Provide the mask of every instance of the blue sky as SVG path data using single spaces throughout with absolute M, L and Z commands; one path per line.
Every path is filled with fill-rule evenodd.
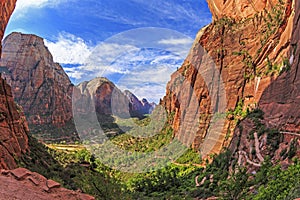
M 73 83 L 77 84 L 81 81 L 90 79 L 94 76 L 105 76 L 109 78 L 121 89 L 129 89 L 140 98 L 145 97 L 151 101 L 158 101 L 164 94 L 166 85 L 171 73 L 179 67 L 191 47 L 193 39 L 200 28 L 211 22 L 211 16 L 205 0 L 83 0 L 18 0 L 16 9 L 6 30 L 6 35 L 14 31 L 35 34 L 45 38 L 45 43 L 53 55 L 55 61 L 60 63 L 65 69 Z

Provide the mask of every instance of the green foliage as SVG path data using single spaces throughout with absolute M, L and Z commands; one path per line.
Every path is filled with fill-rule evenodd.
M 29 128 L 32 135 L 36 138 L 40 139 L 45 142 L 48 143 L 59 143 L 63 142 L 68 143 L 73 143 L 79 140 L 76 128 L 74 123 L 71 119 L 70 121 L 66 122 L 65 126 L 59 127 L 55 126 L 51 124 L 47 124 L 37 125 L 29 124 Z
M 283 58 L 282 62 L 282 66 L 283 66 L 281 71 L 280 72 L 281 75 L 283 72 L 288 72 L 291 68 L 291 66 L 288 58 L 286 56 L 285 58 Z
M 265 23 L 263 33 L 264 33 L 263 36 L 261 40 L 261 46 L 263 47 L 267 42 L 271 35 L 275 33 L 278 30 L 284 19 L 284 15 L 283 11 L 284 9 L 283 4 L 280 3 L 273 7 L 272 11 L 266 14 L 268 15 L 265 17 L 263 17 L 263 19 Z
M 220 181 L 220 193 L 222 197 L 221 199 L 235 200 L 244 199 L 247 195 L 248 184 L 247 183 L 249 176 L 249 174 L 247 174 L 247 170 L 246 168 L 242 168 L 237 170 L 232 174 L 230 175 L 229 179 L 223 180 Z
M 65 151 L 53 150 L 49 149 L 31 136 L 29 136 L 29 140 L 30 152 L 22 156 L 18 161 L 19 166 L 28 168 L 29 170 L 40 173 L 47 178 L 57 181 L 67 188 L 74 190 L 80 189 L 84 192 L 92 195 L 99 199 L 118 199 L 122 196 L 126 199 L 131 199 L 126 194 L 122 192 L 122 186 L 113 178 L 108 175 L 108 169 L 104 170 L 102 165 L 93 166 L 93 156 L 86 150 L 82 150 L 66 153 Z M 88 166 L 81 166 L 83 162 Z
M 150 172 L 144 174 L 140 174 L 129 180 L 128 184 L 130 189 L 134 193 L 133 197 L 139 197 L 133 199 L 139 199 L 142 195 L 143 199 L 191 199 L 190 195 L 193 191 L 195 187 L 194 177 L 198 174 L 201 173 L 202 169 L 194 167 L 180 167 L 173 165 L 171 165 L 164 168 L 160 169 L 156 171 Z
M 133 134 L 123 134 L 116 137 L 112 139 L 112 142 L 119 147 L 129 151 L 144 152 L 151 152 L 159 149 L 165 145 L 170 143 L 172 141 L 173 131 L 171 127 L 167 127 L 162 131 L 163 132 L 158 134 L 151 137 L 146 138 L 140 137 L 135 137 L 131 135 Z
M 288 154 L 287 155 L 289 159 L 291 159 L 296 155 L 297 149 L 297 141 L 299 140 L 295 139 L 291 141 Z
M 230 110 L 226 113 L 228 117 L 231 115 L 233 116 L 233 118 L 236 122 L 237 123 L 241 120 L 247 116 L 248 112 L 248 110 L 245 111 L 243 107 L 244 107 L 244 101 L 242 100 L 240 100 L 237 104 L 234 110 Z
M 269 147 L 270 155 L 272 156 L 277 149 L 278 149 L 280 142 L 284 141 L 283 140 L 283 135 L 276 129 L 266 129 L 267 137 L 267 144 Z
M 229 150 L 225 150 L 218 155 L 214 155 L 212 163 L 207 165 L 205 170 L 199 176 L 198 180 L 202 180 L 205 176 L 207 179 L 203 185 L 202 185 L 195 191 L 192 194 L 193 197 L 202 198 L 206 199 L 205 198 L 213 196 L 221 196 L 225 193 L 225 191 L 222 192 L 223 194 L 221 195 L 221 189 L 220 184 L 225 184 L 224 181 L 225 179 L 226 181 L 229 174 L 229 169 L 231 158 L 231 153 Z M 210 180 L 212 176 L 212 181 L 210 181 Z
M 234 19 L 227 17 L 223 17 L 221 18 L 215 22 L 215 26 L 219 28 L 218 29 L 222 28 L 223 27 L 229 27 L 229 28 L 233 26 L 235 23 Z
M 266 184 L 260 186 L 257 195 L 254 195 L 253 199 L 256 200 L 264 199 L 265 200 L 286 199 L 287 196 L 292 192 L 294 188 L 299 187 L 300 183 L 300 178 L 299 180 L 300 172 L 300 163 L 296 161 L 296 163 L 292 165 L 286 170 L 281 170 L 279 166 L 272 167 L 268 169 L 268 173 L 265 173 L 265 177 L 264 177 Z
M 191 66 L 191 64 L 188 64 L 183 66 L 183 70 L 181 74 L 181 75 L 185 77 L 186 76 L 188 71 Z
M 248 112 L 247 117 L 253 120 L 257 120 L 262 119 L 260 120 L 264 119 L 264 112 L 261 110 L 257 108 L 255 109 L 249 113 Z
M 282 60 L 282 63 L 278 64 L 280 63 L 272 63 L 268 57 L 267 58 L 267 67 L 264 73 L 264 74 L 268 76 L 279 75 L 283 73 L 284 71 L 288 71 L 290 68 L 289 62 L 286 58 Z
M 181 156 L 176 160 L 176 163 L 185 164 L 201 164 L 202 162 L 201 157 L 200 159 L 200 154 L 194 150 L 190 148 L 191 149 L 189 149 Z

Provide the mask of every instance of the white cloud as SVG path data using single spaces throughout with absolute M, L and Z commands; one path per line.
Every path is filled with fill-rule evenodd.
M 53 55 L 55 61 L 64 64 L 66 72 L 77 84 L 83 81 L 87 81 L 97 77 L 108 77 L 113 79 L 120 89 L 124 90 L 127 89 L 131 91 L 140 98 L 146 98 L 150 101 L 158 101 L 165 93 L 166 85 L 170 78 L 170 75 L 181 65 L 187 54 L 193 41 L 187 37 L 181 36 L 168 30 L 165 30 L 166 34 L 162 34 L 163 30 L 150 30 L 149 32 L 138 29 L 132 33 L 125 33 L 126 38 L 122 35 L 117 35 L 116 37 L 99 44 L 95 47 L 91 47 L 82 39 L 68 33 L 60 33 L 56 42 L 44 41 Z M 151 33 L 150 37 L 144 37 L 144 32 L 149 35 Z
M 71 0 L 17 0 L 16 7 L 16 9 L 20 9 L 35 8 L 40 8 L 48 6 L 48 7 L 52 7 L 64 2 L 69 1 Z
M 114 61 L 118 59 L 119 56 L 127 52 L 138 50 L 138 48 L 133 45 L 124 44 L 120 44 L 113 42 L 105 42 L 98 45 L 94 48 L 92 53 L 91 55 L 86 62 L 87 65 L 98 66 L 106 66 L 111 65 Z
M 16 5 L 16 7 L 14 12 L 14 16 L 17 18 L 19 18 L 25 16 L 25 15 L 29 9 L 38 8 L 48 7 L 52 7 L 56 6 L 61 3 L 68 1 L 66 0 L 17 0 Z
M 149 57 L 144 57 L 144 60 L 140 60 L 141 64 L 132 67 L 128 74 L 124 74 L 120 80 L 116 83 L 119 88 L 123 90 L 127 89 L 131 91 L 139 98 L 146 98 L 150 101 L 154 101 L 154 102 L 158 103 L 158 100 L 164 96 L 167 82 L 170 80 L 170 76 L 176 69 L 176 67 L 180 67 L 181 61 L 179 57 L 175 57 L 172 55 L 158 55 L 153 57 L 153 55 L 149 54 Z M 178 61 L 173 63 L 173 60 Z M 150 60 L 156 60 L 154 62 Z
M 48 3 L 52 1 L 48 0 L 18 0 L 16 4 L 16 9 L 21 9 L 33 7 L 39 8 L 44 6 Z
M 73 72 L 65 72 L 67 73 L 69 77 L 76 79 L 81 79 L 83 77 L 84 73 L 79 71 L 75 71 Z
M 173 45 L 191 45 L 193 42 L 194 41 L 190 38 L 187 37 L 183 38 L 175 38 L 167 39 L 163 39 L 157 42 L 160 44 Z
M 87 44 L 84 40 L 69 33 L 60 33 L 58 37 L 56 42 L 53 42 L 45 40 L 45 44 L 53 55 L 54 61 L 63 64 L 84 64 L 85 62 L 91 54 L 93 48 L 87 45 Z

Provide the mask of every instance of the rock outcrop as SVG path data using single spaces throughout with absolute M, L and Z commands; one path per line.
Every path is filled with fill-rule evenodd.
M 114 115 L 118 114 L 121 115 L 125 115 L 129 113 L 128 108 L 128 101 L 123 94 L 112 82 L 105 78 L 100 77 L 92 80 L 81 83 L 77 87 L 79 90 L 79 95 L 74 95 L 75 98 L 73 98 L 74 104 L 78 112 L 89 113 L 94 111 L 98 114 L 110 115 Z M 78 93 L 75 90 L 74 93 Z
M 278 1 L 260 1 L 256 6 L 263 2 L 263 10 L 251 6 L 257 1 L 226 1 L 210 0 L 209 4 L 214 17 L 214 22 L 200 30 L 188 56 L 181 68 L 171 76 L 171 81 L 168 83 L 166 97 L 160 102 L 169 113 L 175 136 L 186 144 L 203 151 L 203 146 L 209 147 L 204 154 L 218 153 L 224 146 L 228 146 L 238 119 L 241 119 L 246 110 L 251 110 L 257 106 L 265 89 L 280 76 L 284 76 L 289 70 L 289 55 L 294 16 L 293 11 L 293 0 Z M 243 13 L 238 6 L 241 6 L 246 9 Z M 291 72 L 295 78 L 296 74 Z M 224 120 L 219 121 L 222 116 Z
M 153 110 L 155 106 L 155 104 L 153 103 L 149 103 L 147 99 L 143 98 L 142 100 L 139 100 L 134 94 L 127 90 L 125 90 L 124 93 L 129 100 L 129 108 L 131 112 L 131 116 L 139 116 L 141 115 L 150 114 Z
M 16 104 L 15 103 L 12 95 L 11 88 L 6 82 L 5 80 L 0 77 L 0 134 L 0 168 L 7 169 L 12 169 L 16 167 L 16 163 L 15 158 L 19 157 L 23 153 L 28 152 L 28 140 L 27 136 L 28 130 L 28 126 L 24 115 L 21 107 Z M 15 0 L 6 1 L 0 0 L 1 7 L 0 14 L 1 18 L 0 29 L 0 39 L 2 40 L 5 28 L 7 24 L 11 14 L 13 12 L 15 5 Z M 1 52 L 1 46 L 0 49 Z
M 6 75 L 8 82 L 12 87 L 15 100 L 22 106 L 30 124 L 51 124 L 59 126 L 63 125 L 72 118 L 72 107 L 71 103 L 72 89 L 73 86 L 70 81 L 67 75 L 59 64 L 54 63 L 52 55 L 44 44 L 43 39 L 34 35 L 18 33 L 12 33 L 6 37 L 3 43 L 3 48 L 1 62 L 1 66 L 6 67 L 10 73 Z
M 38 199 L 41 200 L 47 200 L 51 199 L 56 200 L 93 200 L 96 198 L 76 191 L 72 191 L 61 187 L 60 184 L 52 180 L 49 180 L 43 176 L 37 173 L 28 170 L 23 168 L 19 168 L 12 170 L 0 170 L 0 199 L 26 200 Z

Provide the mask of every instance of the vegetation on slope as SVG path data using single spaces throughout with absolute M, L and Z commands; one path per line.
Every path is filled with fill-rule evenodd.
M 238 166 L 234 153 L 224 149 L 224 151 L 218 155 L 214 155 L 212 163 L 208 164 L 208 161 L 205 169 L 198 164 L 202 162 L 199 155 L 196 151 L 189 149 L 180 157 L 175 161 L 164 167 L 154 171 L 150 171 L 146 173 L 128 173 L 112 169 L 105 166 L 102 163 L 96 156 L 87 151 L 83 145 L 53 144 L 48 148 L 40 143 L 35 139 L 30 137 L 31 152 L 23 156 L 19 161 L 20 166 L 26 167 L 60 183 L 67 188 L 76 190 L 79 189 L 86 193 L 93 195 L 98 199 L 181 199 L 206 198 L 214 196 L 223 199 L 291 199 L 300 196 L 300 185 L 299 178 L 300 172 L 300 162 L 294 159 L 294 164 L 290 165 L 286 170 L 281 169 L 279 164 L 273 164 L 270 157 L 265 157 L 265 160 L 255 174 L 248 171 L 246 167 Z M 140 138 L 125 134 L 110 138 L 115 144 L 129 151 L 136 151 L 149 152 L 157 150 L 172 139 L 173 133 L 169 126 L 166 126 L 161 133 L 149 138 Z M 247 118 L 252 120 L 255 125 L 254 130 L 260 134 L 267 132 L 270 151 L 276 151 L 280 142 L 280 135 L 278 131 L 272 129 L 268 129 L 262 122 L 263 114 L 260 110 L 255 110 L 247 113 Z M 145 126 L 149 123 L 149 119 L 145 118 L 140 121 L 134 121 L 141 126 Z M 288 157 L 290 149 L 283 153 Z M 291 158 L 295 157 L 295 153 L 289 157 Z M 129 124 L 123 123 L 130 128 Z M 240 123 L 241 119 L 237 121 Z
M 88 153 L 85 149 L 81 149 L 69 153 L 62 151 L 48 149 L 46 146 L 40 143 L 30 135 L 29 139 L 30 153 L 23 155 L 21 159 L 19 159 L 19 166 L 27 168 L 32 171 L 37 172 L 48 178 L 57 181 L 67 188 L 74 190 L 79 190 L 92 195 L 99 199 L 117 199 L 121 196 L 127 199 L 126 194 L 122 190 L 122 186 L 113 178 L 106 173 L 106 170 L 94 170 L 93 166 L 96 159 Z M 96 165 L 100 168 L 101 165 Z

